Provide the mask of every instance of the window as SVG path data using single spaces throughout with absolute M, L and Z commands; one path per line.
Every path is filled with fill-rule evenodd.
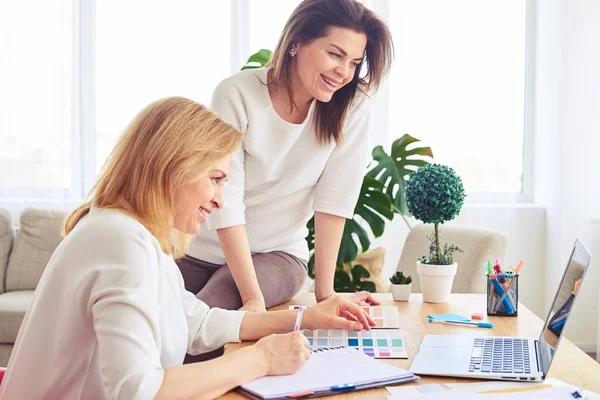
M 249 48 L 252 54 L 263 48 L 273 51 L 286 22 L 290 15 L 300 2 L 300 0 L 255 0 L 250 2 L 249 17 Z
M 390 134 L 392 141 L 406 132 L 432 146 L 436 162 L 451 165 L 462 178 L 466 191 L 470 193 L 520 193 L 522 189 L 523 164 L 526 33 L 526 2 L 498 0 L 463 0 L 457 1 L 435 0 L 393 0 L 391 4 L 390 23 L 396 51 L 396 58 L 390 81 Z
M 51 0 L 38 3 L 0 2 L 0 88 L 0 205 L 19 204 L 13 211 L 27 206 L 54 207 L 59 203 L 77 203 L 89 189 L 120 133 L 140 110 L 151 102 L 166 96 L 184 96 L 208 105 L 215 85 L 239 69 L 248 56 L 262 48 L 273 50 L 286 20 L 301 0 L 126 0 Z M 478 194 L 511 195 L 523 192 L 524 148 L 530 133 L 524 131 L 526 57 L 530 58 L 534 47 L 526 49 L 529 1 L 481 0 L 367 0 L 363 1 L 390 24 L 397 55 L 391 74 L 379 93 L 373 115 L 373 137 L 377 145 L 409 133 L 432 147 L 437 161 L 452 166 L 462 176 L 471 200 Z
M 140 110 L 153 101 L 170 96 L 184 96 L 208 106 L 215 86 L 223 79 L 230 75 L 230 1 L 194 0 L 157 1 L 137 0 L 103 0 L 97 2 L 96 64 L 96 173 L 100 169 L 121 132 Z
M 73 31 L 71 2 L 64 0 L 38 2 L 34 7 L 27 2 L 0 2 L 0 72 L 0 146 L 0 191 L 2 199 L 52 197 L 57 196 L 68 197 L 67 191 L 73 186 L 73 143 L 71 112 L 72 103 L 73 49 Z

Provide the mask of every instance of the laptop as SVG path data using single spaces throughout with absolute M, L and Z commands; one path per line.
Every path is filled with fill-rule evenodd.
M 409 370 L 415 374 L 498 380 L 527 381 L 541 381 L 546 377 L 567 323 L 576 297 L 591 259 L 591 255 L 581 241 L 576 241 L 539 338 L 486 336 L 479 337 L 456 335 L 426 335 Z M 581 279 L 574 294 L 574 284 Z

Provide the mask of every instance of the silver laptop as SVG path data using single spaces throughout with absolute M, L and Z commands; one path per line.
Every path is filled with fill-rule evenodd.
M 538 381 L 545 379 L 550 367 L 566 325 L 576 297 L 591 259 L 591 255 L 580 241 L 576 240 L 570 258 L 539 338 L 486 336 L 480 337 L 453 335 L 426 335 L 411 366 L 410 371 L 416 374 L 501 380 Z M 573 291 L 575 282 L 581 278 L 576 294 Z

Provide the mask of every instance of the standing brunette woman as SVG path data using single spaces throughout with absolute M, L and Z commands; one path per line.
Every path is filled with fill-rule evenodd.
M 256 311 L 287 301 L 299 291 L 306 279 L 309 254 L 305 238 L 307 234 L 306 223 L 315 214 L 315 295 L 319 302 L 335 295 L 333 283 L 337 257 L 346 218 L 352 218 L 366 166 L 368 147 L 369 95 L 375 91 L 390 68 L 393 50 L 390 32 L 382 20 L 356 0 L 304 0 L 294 11 L 287 22 L 269 64 L 264 68 L 242 71 L 221 82 L 214 92 L 211 107 L 220 117 L 244 134 L 244 141 L 232 156 L 229 181 L 224 190 L 225 206 L 207 216 L 208 229 L 196 235 L 185 257 L 178 262 L 188 290 L 211 306 Z M 367 293 L 358 293 L 351 298 L 359 304 L 378 303 Z

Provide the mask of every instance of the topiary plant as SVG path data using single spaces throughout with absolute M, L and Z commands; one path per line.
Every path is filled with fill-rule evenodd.
M 413 278 L 409 275 L 408 277 L 404 275 L 402 271 L 397 271 L 395 274 L 390 277 L 390 281 L 392 284 L 403 285 L 407 285 L 411 283 Z
M 405 197 L 408 210 L 415 218 L 425 223 L 434 224 L 434 236 L 429 238 L 431 242 L 428 257 L 424 256 L 419 258 L 420 263 L 435 265 L 450 265 L 454 263 L 453 255 L 454 251 L 463 251 L 459 246 L 446 244 L 440 249 L 439 232 L 439 224 L 452 220 L 458 215 L 464 202 L 465 194 L 461 178 L 456 174 L 452 168 L 438 164 L 429 164 L 419 168 L 416 172 L 410 175 L 407 183 Z

